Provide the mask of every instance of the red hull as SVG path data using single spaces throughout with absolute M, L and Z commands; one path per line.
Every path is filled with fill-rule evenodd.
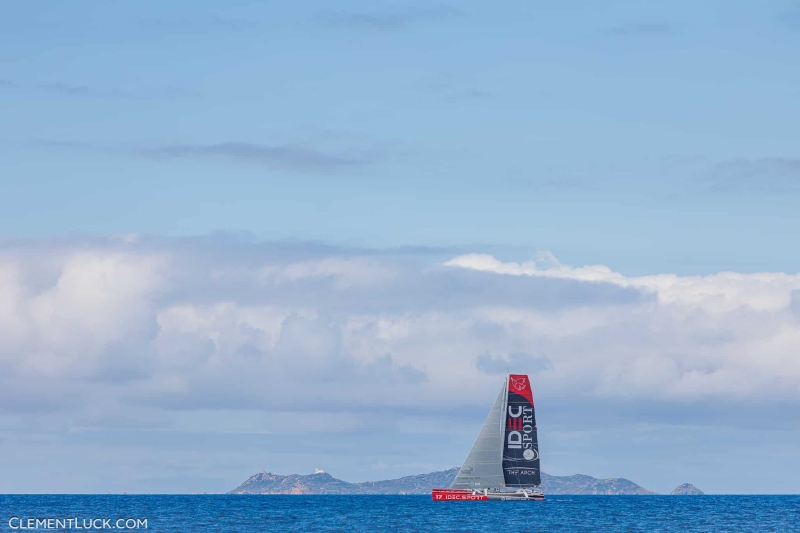
M 437 501 L 473 500 L 489 500 L 488 496 L 481 493 L 475 493 L 471 490 L 467 489 L 432 489 L 432 500 Z
M 486 492 L 474 491 L 470 489 L 432 489 L 432 501 L 478 501 L 499 500 L 503 501 L 508 500 L 542 501 L 546 498 L 540 493 L 528 494 L 527 496 L 519 492 Z

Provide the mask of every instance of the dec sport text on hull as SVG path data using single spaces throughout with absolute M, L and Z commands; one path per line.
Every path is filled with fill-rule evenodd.
M 505 381 L 475 442 L 455 479 L 449 488 L 437 488 L 432 490 L 433 501 L 480 501 L 497 500 L 542 501 L 540 462 L 534 406 L 531 384 L 527 375 L 508 374 Z
M 541 501 L 545 499 L 542 492 L 527 490 L 521 490 L 512 492 L 508 491 L 501 491 L 498 489 L 491 491 L 486 490 L 482 491 L 466 489 L 433 489 L 432 494 L 433 501 L 456 501 L 461 500 L 465 501 L 498 500 L 504 501 L 509 500 L 536 500 Z

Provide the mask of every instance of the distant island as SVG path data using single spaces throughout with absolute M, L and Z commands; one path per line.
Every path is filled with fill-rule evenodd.
M 704 495 L 704 492 L 699 489 L 693 485 L 688 483 L 684 483 L 675 488 L 670 494 L 673 495 Z
M 281 475 L 264 472 L 253 475 L 229 494 L 429 494 L 432 488 L 449 487 L 458 472 L 459 468 L 451 468 L 446 470 L 388 480 L 351 483 L 338 479 L 321 470 L 309 475 Z M 623 478 L 598 479 L 587 475 L 553 476 L 542 472 L 542 486 L 546 494 L 565 495 L 650 495 L 657 494 Z M 675 489 L 671 494 L 703 494 L 694 485 L 684 484 Z M 692 489 L 698 492 L 685 492 Z

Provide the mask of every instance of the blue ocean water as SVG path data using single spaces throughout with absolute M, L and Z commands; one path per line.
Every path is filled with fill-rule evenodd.
M 23 531 L 12 527 L 27 524 L 26 519 L 76 519 L 81 529 L 87 524 L 102 529 L 104 524 L 117 530 L 116 523 L 125 528 L 125 520 L 134 519 L 127 531 L 145 530 L 142 523 L 133 528 L 136 519 L 147 520 L 146 531 L 165 532 L 308 532 L 319 531 L 342 532 L 406 531 L 457 532 L 714 532 L 800 532 L 800 496 L 549 496 L 545 502 L 433 502 L 429 496 L 265 496 L 243 495 L 0 495 L 0 531 Z

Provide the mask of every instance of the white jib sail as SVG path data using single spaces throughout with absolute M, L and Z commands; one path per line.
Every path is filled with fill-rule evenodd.
M 469 489 L 499 488 L 505 486 L 505 482 L 502 467 L 503 441 L 503 407 L 505 400 L 507 383 L 504 383 L 478 436 L 460 470 L 450 488 Z

